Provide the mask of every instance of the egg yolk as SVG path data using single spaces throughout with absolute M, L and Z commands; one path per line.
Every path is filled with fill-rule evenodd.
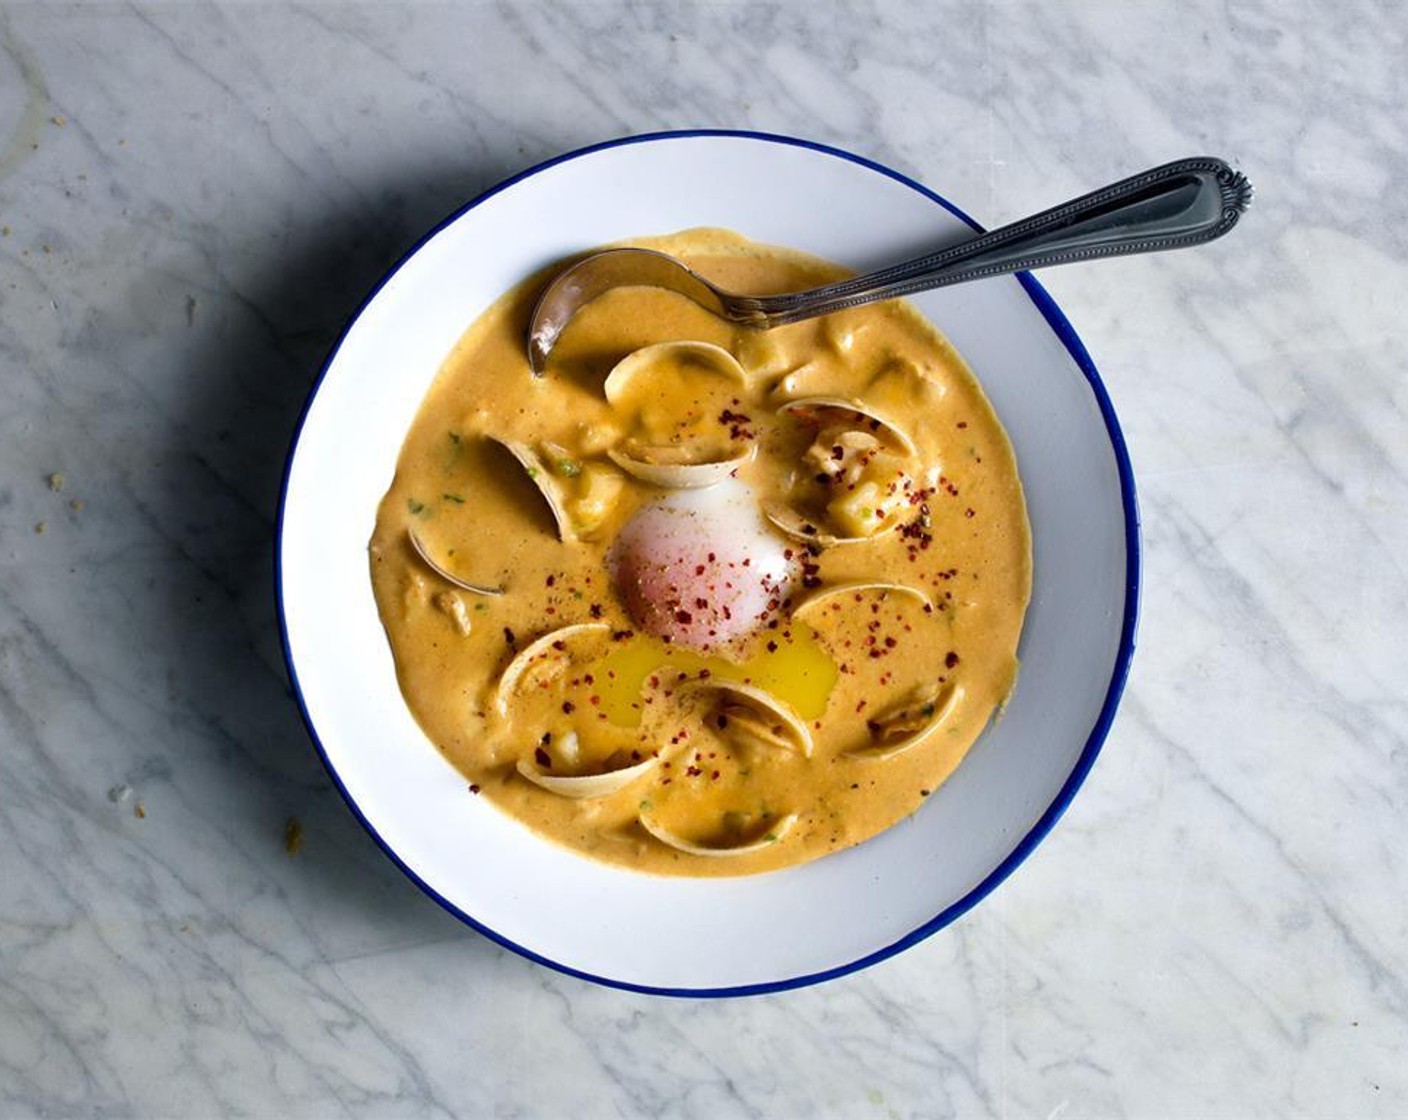
M 648 677 L 697 679 L 704 676 L 756 685 L 783 700 L 803 719 L 818 719 L 824 713 L 839 670 L 809 626 L 795 620 L 769 634 L 745 661 L 732 661 L 716 655 L 711 656 L 639 635 L 615 648 L 592 668 L 602 700 L 602 711 L 613 724 L 625 727 L 637 727 L 642 719 L 641 694 Z

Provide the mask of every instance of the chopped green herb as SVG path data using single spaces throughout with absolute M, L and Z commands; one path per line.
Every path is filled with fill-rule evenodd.
M 453 493 L 446 492 L 441 495 L 444 499 L 457 504 L 464 504 L 465 500 L 461 495 Z
M 560 475 L 570 478 L 579 476 L 582 469 L 581 464 L 574 460 L 566 458 L 562 458 L 555 461 L 555 471 Z
M 425 504 L 414 498 L 409 498 L 407 504 L 410 513 L 416 516 L 422 516 L 426 514 L 428 508 Z
M 527 473 L 531 479 L 536 480 L 539 474 L 538 468 L 529 466 L 527 469 Z
M 474 610 L 482 612 L 488 610 L 488 605 L 484 603 L 480 602 L 474 605 Z
M 774 833 L 769 832 L 764 838 L 768 843 L 774 843 L 778 841 L 778 836 Z
M 653 807 L 653 803 L 648 799 L 644 799 L 639 802 L 639 811 L 650 811 Z

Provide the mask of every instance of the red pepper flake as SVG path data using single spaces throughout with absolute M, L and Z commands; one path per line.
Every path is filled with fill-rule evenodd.
M 711 776 L 711 780 L 718 780 L 720 777 L 720 770 L 713 770 Z
M 480 793 L 481 787 L 477 784 L 472 784 L 469 786 L 469 790 L 471 793 L 476 795 Z
M 949 669 L 953 669 L 958 664 L 960 659 L 958 654 L 954 651 L 948 651 L 945 657 L 945 666 Z
M 599 706 L 601 702 L 601 697 L 595 694 L 589 697 L 589 703 L 594 706 Z
M 603 612 L 603 606 L 598 603 L 594 603 L 590 606 L 589 611 L 590 617 L 594 619 L 601 619 Z
M 682 610 L 678 610 L 675 614 L 675 621 L 682 625 L 689 625 L 693 621 L 692 616 L 689 612 Z
M 959 421 L 956 426 L 960 429 L 965 429 L 969 426 L 967 421 Z
M 548 587 L 554 587 L 556 580 L 555 575 L 550 574 L 546 577 L 545 584 Z
M 964 516 L 970 519 L 975 516 L 975 510 L 970 507 L 965 510 Z
M 504 637 L 506 642 L 511 649 L 516 649 L 517 645 L 516 637 L 513 631 L 508 627 L 504 627 L 503 630 Z
M 559 639 L 551 643 L 551 648 L 560 652 L 565 651 L 566 645 L 564 640 Z
M 540 767 L 550 769 L 552 765 L 552 761 L 550 756 L 546 750 L 540 747 L 535 750 L 535 759 Z
M 575 704 L 569 700 L 564 700 L 561 706 L 561 708 L 564 714 L 571 714 L 575 709 Z
M 770 640 L 767 644 L 766 648 L 769 653 L 773 653 L 777 651 L 778 645 L 776 641 Z

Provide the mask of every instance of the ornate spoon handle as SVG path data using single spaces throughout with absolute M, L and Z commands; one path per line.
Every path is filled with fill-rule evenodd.
M 881 299 L 897 297 L 969 280 L 1079 261 L 1192 246 L 1215 239 L 1230 230 L 1252 199 L 1252 187 L 1245 177 L 1220 159 L 1209 157 L 1185 159 L 1157 167 L 952 247 L 869 274 L 804 292 L 759 297 L 727 296 L 729 318 L 769 328 Z

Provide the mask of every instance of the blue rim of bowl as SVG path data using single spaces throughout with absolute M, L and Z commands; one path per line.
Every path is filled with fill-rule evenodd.
M 645 143 L 701 138 L 742 139 L 802 148 L 855 163 L 904 184 L 940 206 L 981 234 L 983 227 L 948 200 L 918 182 L 873 160 L 818 142 L 757 131 L 717 129 L 697 129 L 645 133 L 594 144 L 554 157 L 505 179 L 455 211 L 423 235 L 375 285 L 346 322 L 312 386 L 295 425 L 284 466 L 274 538 L 274 580 L 281 645 L 294 697 L 306 728 L 328 772 L 352 813 L 390 860 L 437 904 L 490 940 L 530 960 L 568 975 L 609 987 L 647 994 L 691 998 L 718 998 L 772 993 L 813 985 L 865 969 L 907 949 L 955 921 L 993 891 L 1031 854 L 1060 818 L 1089 773 L 1110 730 L 1128 675 L 1135 645 L 1141 570 L 1139 515 L 1132 469 L 1127 447 L 1112 404 L 1091 357 L 1058 305 L 1029 272 L 1015 276 L 1086 378 L 1106 426 L 1119 477 L 1125 527 L 1126 591 L 1119 646 L 1104 702 L 1078 760 L 1053 802 L 1005 859 L 964 896 L 903 937 L 845 965 L 775 981 L 717 988 L 682 988 L 641 985 L 583 971 L 545 957 L 501 935 L 447 900 L 404 862 L 363 813 L 343 783 L 320 738 L 304 699 L 290 645 L 285 608 L 281 557 L 289 482 L 302 431 L 313 403 L 352 326 L 390 280 L 437 233 L 467 213 L 514 185 L 563 163 L 609 149 Z

